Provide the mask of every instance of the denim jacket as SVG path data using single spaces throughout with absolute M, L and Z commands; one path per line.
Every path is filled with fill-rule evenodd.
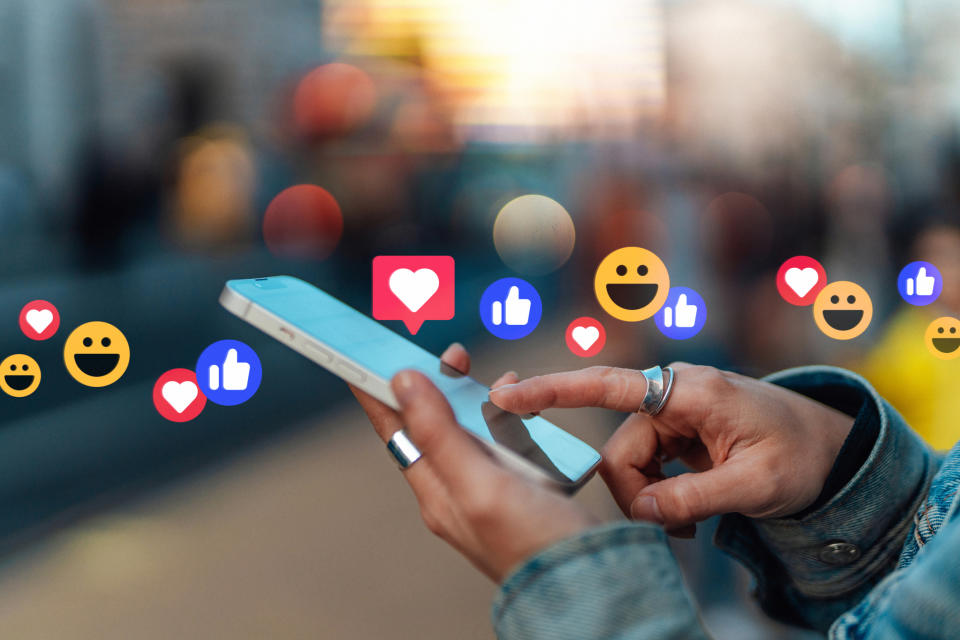
M 940 639 L 960 637 L 960 518 L 956 517 L 960 479 L 960 443 L 944 459 L 930 451 L 898 415 L 860 376 L 833 367 L 803 367 L 774 374 L 766 379 L 857 416 L 851 435 L 867 420 L 880 423 L 874 443 L 863 464 L 839 490 L 808 511 L 791 518 L 756 520 L 732 513 L 721 518 L 716 544 L 743 563 L 756 578 L 755 596 L 766 613 L 775 619 L 820 631 L 835 639 L 917 638 Z M 538 553 L 507 577 L 493 605 L 493 623 L 499 638 L 567 640 L 608 639 L 707 639 L 661 528 L 646 524 L 620 522 L 592 529 Z M 844 463 L 846 446 L 834 466 Z

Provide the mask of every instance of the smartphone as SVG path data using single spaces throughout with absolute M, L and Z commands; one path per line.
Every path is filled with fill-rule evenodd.
M 399 406 L 389 386 L 390 379 L 402 369 L 415 369 L 426 375 L 446 396 L 460 425 L 479 440 L 501 462 L 531 479 L 567 493 L 573 493 L 585 484 L 594 473 L 601 458 L 593 448 L 540 416 L 516 416 L 497 407 L 488 399 L 489 388 L 445 364 L 436 356 L 320 289 L 302 280 L 287 275 L 227 281 L 219 300 L 224 308 L 338 376 L 396 410 Z

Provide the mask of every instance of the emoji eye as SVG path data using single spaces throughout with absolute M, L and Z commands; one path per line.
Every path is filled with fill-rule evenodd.
M 839 296 L 835 295 L 832 295 L 830 299 L 832 303 L 837 304 L 835 303 L 839 303 Z
M 104 337 L 101 341 L 102 346 L 105 347 L 109 347 L 111 343 L 111 341 L 108 337 Z
M 638 274 L 641 276 L 646 276 L 648 272 L 648 267 L 645 265 L 640 265 L 637 269 Z
M 29 367 L 28 366 L 27 364 L 23 364 L 22 366 L 22 370 L 25 371 L 27 371 Z
M 618 265 L 616 269 L 617 274 L 621 276 L 622 276 L 626 275 L 627 271 L 627 269 L 625 265 Z
M 10 368 L 11 371 L 15 371 L 16 369 L 16 365 L 11 363 Z
M 83 339 L 83 345 L 87 347 L 88 347 L 92 346 L 93 342 L 91 338 L 87 337 Z
M 850 304 L 851 304 L 855 303 L 856 299 L 857 298 L 853 295 L 849 295 L 847 298 L 847 302 Z
M 943 327 L 939 327 L 937 331 L 941 334 L 944 333 L 944 329 Z
M 956 327 L 951 327 L 950 329 L 950 333 L 953 334 L 957 333 L 956 332 Z

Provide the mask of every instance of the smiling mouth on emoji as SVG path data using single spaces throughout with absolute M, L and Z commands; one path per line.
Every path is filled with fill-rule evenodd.
M 957 350 L 960 345 L 960 338 L 933 338 L 932 341 L 934 347 L 942 353 L 951 353 Z
M 656 296 L 659 286 L 657 283 L 608 283 L 606 287 L 607 294 L 616 305 L 624 309 L 631 310 L 637 310 L 647 306 Z
M 102 377 L 112 372 L 116 367 L 120 359 L 120 355 L 115 353 L 99 353 L 95 354 L 75 354 L 74 359 L 77 366 L 82 372 L 91 377 Z
M 23 391 L 30 387 L 36 376 L 23 374 L 11 374 L 3 377 L 7 385 L 12 389 L 16 391 Z
M 845 310 L 831 309 L 823 310 L 823 316 L 825 321 L 829 326 L 838 331 L 847 331 L 857 326 L 862 318 L 864 314 L 863 310 L 857 310 L 849 309 Z

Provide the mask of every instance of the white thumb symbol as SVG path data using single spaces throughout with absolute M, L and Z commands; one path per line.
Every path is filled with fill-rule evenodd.
M 520 299 L 519 286 L 511 286 L 506 300 L 504 306 L 505 323 L 508 325 L 525 325 L 528 323 L 531 306 L 531 299 Z M 494 305 L 498 305 L 495 301 Z
M 250 363 L 244 363 L 238 362 L 238 353 L 236 349 L 229 349 L 222 367 L 223 389 L 233 391 L 246 390 L 250 371 Z M 213 370 L 216 365 L 212 365 L 210 373 L 213 378 Z
M 679 328 L 691 328 L 696 324 L 697 306 L 687 304 L 687 294 L 681 294 L 678 298 L 674 313 L 676 326 Z
M 925 267 L 921 267 L 918 271 L 916 279 L 916 295 L 921 296 L 929 296 L 933 294 L 935 279 L 933 276 L 927 276 L 927 272 Z M 909 288 L 909 281 L 908 283 L 908 290 Z

